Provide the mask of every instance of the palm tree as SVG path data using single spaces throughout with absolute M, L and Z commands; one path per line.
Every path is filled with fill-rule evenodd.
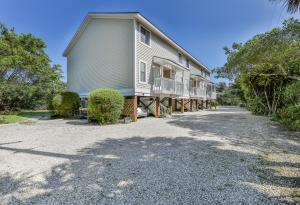
M 300 12 L 300 0 L 269 0 L 271 1 L 282 2 L 284 6 L 285 7 L 286 7 L 288 12 L 293 13 L 297 12 L 299 10 Z

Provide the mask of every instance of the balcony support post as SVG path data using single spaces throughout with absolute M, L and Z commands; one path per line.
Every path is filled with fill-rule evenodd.
M 129 97 L 125 97 L 124 108 L 123 106 L 122 114 L 128 116 L 130 116 L 133 122 L 136 122 L 137 120 L 137 96 L 127 96 Z
M 181 106 L 181 113 L 184 113 L 184 99 L 182 99 L 180 100 Z
M 172 115 L 173 108 L 172 107 L 172 98 L 169 98 L 169 103 L 170 115 Z
M 200 110 L 198 108 L 198 99 L 195 100 L 196 106 L 196 111 Z
M 189 108 L 190 112 L 193 112 L 193 99 L 190 99 L 190 110 Z
M 156 101 L 155 112 L 155 117 L 158 118 L 160 117 L 160 98 L 158 97 L 156 97 Z

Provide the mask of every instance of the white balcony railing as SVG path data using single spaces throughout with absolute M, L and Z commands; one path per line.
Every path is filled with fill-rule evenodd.
M 216 98 L 216 92 L 208 92 L 207 95 L 207 99 L 211 100 L 215 100 Z
M 190 96 L 192 97 L 196 97 L 205 99 L 206 97 L 206 90 L 204 88 L 190 87 Z
M 154 81 L 153 88 L 153 92 L 154 92 L 158 94 L 168 94 L 182 96 L 183 94 L 184 88 L 183 83 L 179 82 L 178 82 L 172 79 L 160 78 L 155 78 Z

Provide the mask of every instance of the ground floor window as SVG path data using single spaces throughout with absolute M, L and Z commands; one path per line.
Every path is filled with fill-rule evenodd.
M 142 61 L 140 63 L 140 79 L 139 77 L 140 81 L 140 82 L 145 83 L 146 83 L 146 63 Z

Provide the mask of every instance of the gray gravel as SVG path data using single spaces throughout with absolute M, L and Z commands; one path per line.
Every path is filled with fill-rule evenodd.
M 169 119 L 160 119 L 150 118 L 140 119 L 137 123 L 103 126 L 88 125 L 86 121 L 74 120 L 44 120 L 29 124 L 0 125 L 0 204 L 7 204 L 190 204 L 295 204 L 300 187 L 300 134 L 286 131 L 278 127 L 274 122 L 270 122 L 267 118 L 254 116 L 239 108 L 231 107 L 222 107 L 215 111 L 203 111 L 174 116 Z

